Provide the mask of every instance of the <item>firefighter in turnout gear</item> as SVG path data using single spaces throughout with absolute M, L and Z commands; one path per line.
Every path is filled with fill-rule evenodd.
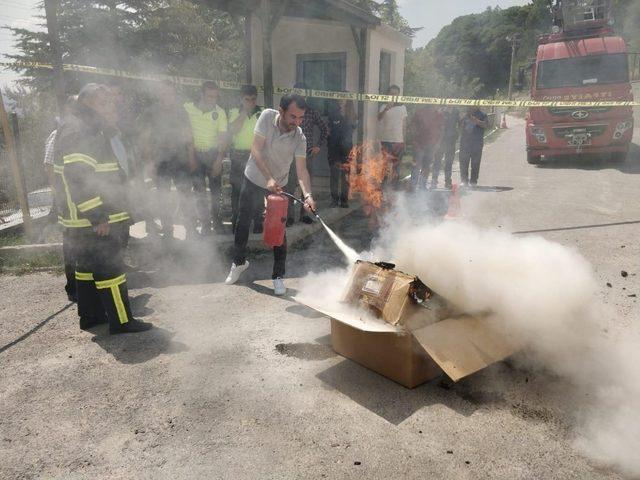
M 57 184 L 56 193 L 60 209 L 59 222 L 73 235 L 78 250 L 75 276 L 77 285 L 78 309 L 81 329 L 88 329 L 100 323 L 109 322 L 109 330 L 111 334 L 137 332 L 150 329 L 153 325 L 133 319 L 130 308 L 123 257 L 125 233 L 130 224 L 130 217 L 127 211 L 127 197 L 125 175 L 111 146 L 111 139 L 117 132 L 115 125 L 117 114 L 107 87 L 97 84 L 88 84 L 80 92 L 76 110 L 63 125 L 57 142 L 54 169 Z

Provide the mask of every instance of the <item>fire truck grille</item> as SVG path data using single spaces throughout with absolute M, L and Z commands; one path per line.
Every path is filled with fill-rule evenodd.
M 572 116 L 573 113 L 579 111 L 587 112 L 589 115 L 594 114 L 598 114 L 605 113 L 611 110 L 611 107 L 589 107 L 585 108 L 581 107 L 549 107 L 548 110 L 550 114 L 557 116 Z
M 588 126 L 574 127 L 557 127 L 553 128 L 554 133 L 557 137 L 562 138 L 566 138 L 571 137 L 582 134 L 587 134 L 591 137 L 595 137 L 604 134 L 606 130 L 607 126 L 605 125 L 586 125 Z

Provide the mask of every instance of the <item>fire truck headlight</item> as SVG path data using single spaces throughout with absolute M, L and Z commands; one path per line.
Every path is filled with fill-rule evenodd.
M 633 122 L 630 120 L 626 120 L 623 122 L 621 122 L 616 125 L 616 129 L 613 133 L 613 139 L 616 140 L 620 140 L 627 130 L 630 130 L 633 126 Z
M 547 138 L 543 128 L 539 127 L 532 127 L 531 130 L 532 134 L 535 136 L 536 140 L 540 143 L 547 143 Z
M 633 124 L 634 123 L 630 120 L 626 120 L 628 121 L 624 121 L 617 124 L 615 130 L 613 134 L 613 138 L 616 140 L 621 139 L 625 132 L 626 132 L 632 128 Z
M 628 121 L 621 122 L 617 124 L 616 129 L 616 131 L 620 131 L 624 133 L 626 131 L 632 128 L 632 121 L 628 120 Z

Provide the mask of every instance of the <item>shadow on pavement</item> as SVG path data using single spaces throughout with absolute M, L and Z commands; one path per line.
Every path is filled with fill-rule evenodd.
M 145 293 L 134 297 L 130 297 L 130 306 L 134 317 L 144 317 L 153 314 L 154 310 L 146 306 L 151 298 L 151 294 Z
M 456 398 L 452 401 L 446 401 L 455 395 L 444 391 L 438 387 L 439 378 L 413 389 L 408 389 L 350 360 L 345 360 L 320 373 L 316 377 L 332 388 L 347 396 L 353 401 L 392 424 L 398 425 L 426 406 L 446 403 L 446 406 L 465 416 L 470 416 L 481 406 Z
M 44 326 L 50 321 L 71 307 L 75 305 L 75 303 L 70 303 L 65 306 L 59 310 L 37 324 L 30 330 L 16 339 L 0 348 L 0 354 L 12 347 L 16 345 L 26 339 Z
M 290 313 L 294 314 L 305 318 L 312 319 L 322 318 L 326 316 L 310 308 L 300 304 L 296 304 L 288 307 L 284 310 Z
M 587 229 L 600 228 L 626 225 L 639 224 L 640 220 L 631 221 L 619 222 L 604 224 L 595 224 L 576 226 L 559 227 L 555 228 L 542 229 L 512 232 L 513 235 L 526 234 L 538 233 L 553 232 L 574 230 Z
M 573 156 L 551 158 L 536 166 L 542 169 L 563 169 L 596 170 L 614 169 L 626 174 L 640 174 L 640 146 L 635 144 L 631 144 L 629 153 L 626 161 L 622 162 L 613 160 L 604 155 L 597 156 L 593 155 L 581 157 Z
M 146 362 L 164 354 L 173 354 L 188 351 L 188 346 L 182 343 L 171 340 L 175 334 L 157 326 L 147 332 L 132 334 L 109 335 L 107 327 L 105 326 L 97 330 L 98 334 L 92 338 L 92 341 L 114 357 L 116 361 L 125 364 L 137 364 Z
M 510 191 L 514 189 L 513 187 L 503 186 L 485 186 L 477 185 L 469 190 L 473 192 L 494 193 L 500 193 Z
M 246 284 L 247 287 L 256 292 L 265 295 L 271 296 L 275 296 L 272 286 L 268 286 L 271 282 L 271 280 L 260 280 L 256 282 L 252 280 L 250 283 L 240 282 L 238 284 Z M 285 296 L 277 297 L 291 302 L 295 302 L 292 297 L 296 296 L 299 292 L 295 289 L 287 286 L 287 291 Z M 286 286 L 286 279 L 285 284 Z

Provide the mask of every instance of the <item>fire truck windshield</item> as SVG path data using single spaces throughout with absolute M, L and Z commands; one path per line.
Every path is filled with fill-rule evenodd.
M 539 63 L 537 74 L 537 89 L 545 89 L 571 87 L 580 87 L 599 84 L 624 83 L 629 82 L 629 75 L 628 58 L 626 54 L 608 54 L 606 55 L 596 55 L 543 61 Z

